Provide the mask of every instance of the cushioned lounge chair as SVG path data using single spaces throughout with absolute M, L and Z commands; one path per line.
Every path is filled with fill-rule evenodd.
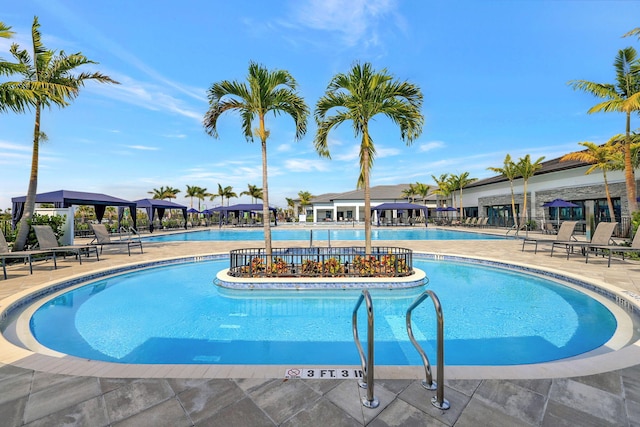
M 614 231 L 618 223 L 616 222 L 600 222 L 597 226 L 592 238 L 589 242 L 553 242 L 551 250 L 551 255 L 552 257 L 555 246 L 564 246 L 567 253 L 567 260 L 576 247 L 580 247 L 583 254 L 589 246 L 607 246 L 611 244 L 611 239 Z
M 89 244 L 87 245 L 67 245 L 61 246 L 58 241 L 52 229 L 49 225 L 33 225 L 32 228 L 34 229 L 40 250 L 51 251 L 51 252 L 64 254 L 69 253 L 74 253 L 81 264 L 82 264 L 82 255 L 90 256 L 92 251 L 95 253 L 97 260 L 99 260 L 98 249 L 96 245 Z
M 24 263 L 28 262 L 30 274 L 32 274 L 32 262 L 34 256 L 46 258 L 52 258 L 54 263 L 54 269 L 57 268 L 56 260 L 54 252 L 42 250 L 20 251 L 11 252 L 9 249 L 8 244 L 3 233 L 0 231 L 0 255 L 4 277 L 5 281 L 7 279 L 6 264 L 6 259 L 22 259 Z
M 131 254 L 131 247 L 139 247 L 142 254 L 143 253 L 142 242 L 140 238 L 134 239 L 129 239 L 131 238 L 116 240 L 112 240 L 110 235 L 104 224 L 90 224 L 91 227 L 95 235 L 95 239 L 91 242 L 99 246 L 101 254 L 104 246 L 126 245 L 128 251 L 129 257 Z
M 545 239 L 527 238 L 523 239 L 522 251 L 524 251 L 526 244 L 534 244 L 535 246 L 534 253 L 537 253 L 538 243 L 552 243 L 552 252 L 553 250 L 553 246 L 557 243 L 567 244 L 573 241 L 577 241 L 573 235 L 577 222 L 578 221 L 564 221 L 561 225 L 559 229 L 555 239 Z
M 635 235 L 630 246 L 612 245 L 601 246 L 593 245 L 587 246 L 586 259 L 587 264 L 590 250 L 593 250 L 595 255 L 597 255 L 600 253 L 604 256 L 608 251 L 608 267 L 610 267 L 611 259 L 611 255 L 614 253 L 621 253 L 623 261 L 626 252 L 635 252 L 640 254 L 640 231 L 636 231 Z

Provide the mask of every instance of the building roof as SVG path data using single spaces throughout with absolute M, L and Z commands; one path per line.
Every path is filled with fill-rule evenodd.
M 407 200 L 402 194 L 402 191 L 408 188 L 410 184 L 397 184 L 395 185 L 385 185 L 375 186 L 370 188 L 370 196 L 371 200 Z M 364 189 L 358 189 L 342 193 L 329 193 L 311 199 L 312 203 L 327 203 L 339 200 L 364 200 Z
M 541 163 L 542 168 L 535 172 L 535 176 L 540 175 L 587 166 L 589 165 L 589 163 L 578 161 L 566 161 L 562 162 L 560 161 L 561 157 L 560 157 Z M 478 187 L 491 184 L 509 181 L 504 175 L 497 175 L 492 177 L 487 178 L 476 181 L 464 187 L 467 188 Z M 519 177 L 515 179 L 522 179 Z

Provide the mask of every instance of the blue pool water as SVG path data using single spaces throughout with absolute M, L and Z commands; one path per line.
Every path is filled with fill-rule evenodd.
M 469 232 L 421 227 L 402 229 L 372 229 L 371 234 L 372 240 L 474 240 L 503 239 L 503 237 Z M 146 241 L 160 242 L 181 241 L 208 241 L 212 240 L 227 241 L 264 240 L 264 231 L 260 228 L 252 229 L 215 229 L 158 236 L 145 237 Z M 342 240 L 350 241 L 355 240 L 364 241 L 365 235 L 363 229 L 318 229 L 314 230 L 306 229 L 272 229 L 272 241 L 287 241 L 296 240 L 309 241 L 313 232 L 313 241 Z
M 212 283 L 216 272 L 228 266 L 228 259 L 153 268 L 97 281 L 52 299 L 37 310 L 31 320 L 31 329 L 37 340 L 46 347 L 82 358 L 125 363 L 229 364 L 358 365 L 359 359 L 352 335 L 351 313 L 360 293 L 346 290 L 294 291 L 244 291 L 221 289 Z M 550 281 L 516 272 L 472 264 L 414 259 L 415 266 L 425 271 L 430 279 L 429 288 L 436 292 L 442 304 L 445 320 L 445 363 L 451 365 L 506 365 L 544 362 L 577 355 L 601 346 L 611 337 L 616 327 L 615 317 L 600 303 L 582 293 Z M 371 290 L 375 319 L 375 363 L 383 365 L 421 365 L 421 360 L 406 336 L 405 309 L 423 292 L 422 288 L 411 290 Z M 436 321 L 432 303 L 428 300 L 413 311 L 413 332 L 433 363 L 437 362 L 435 354 Z M 360 310 L 360 338 L 367 341 L 365 310 Z

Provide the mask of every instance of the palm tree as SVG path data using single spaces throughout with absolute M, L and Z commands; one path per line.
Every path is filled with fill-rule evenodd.
M 171 198 L 175 199 L 180 191 L 179 189 L 173 188 L 169 186 L 165 187 L 161 185 L 160 189 L 154 189 L 148 193 L 153 195 L 152 199 L 161 200 L 166 199 L 170 201 Z
M 524 158 L 520 158 L 516 166 L 518 174 L 522 177 L 523 181 L 523 190 L 524 196 L 523 209 L 524 221 L 520 222 L 526 224 L 529 216 L 527 206 L 527 184 L 529 179 L 535 175 L 536 171 L 542 168 L 541 162 L 546 158 L 543 156 L 539 158 L 533 163 L 531 163 L 531 158 L 528 153 Z
M 420 110 L 423 102 L 423 96 L 418 86 L 410 83 L 394 80 L 385 68 L 377 73 L 369 63 L 356 63 L 348 74 L 340 73 L 334 76 L 330 82 L 325 93 L 316 103 L 315 116 L 318 128 L 314 142 L 317 152 L 322 156 L 330 158 L 328 146 L 328 135 L 330 130 L 349 120 L 351 120 L 356 137 L 361 136 L 359 157 L 361 170 L 357 184 L 357 188 L 364 188 L 365 252 L 371 253 L 371 213 L 370 190 L 370 172 L 376 152 L 373 141 L 369 133 L 369 122 L 378 114 L 385 115 L 400 128 L 401 139 L 409 145 L 421 134 L 424 118 Z M 333 116 L 326 115 L 334 109 L 338 110 Z
M 41 107 L 53 104 L 63 107 L 78 96 L 79 90 L 87 80 L 94 80 L 101 83 L 119 83 L 100 72 L 72 74 L 74 70 L 84 65 L 95 63 L 80 53 L 67 55 L 62 51 L 56 55 L 55 51 L 49 50 L 42 44 L 37 16 L 32 24 L 33 60 L 26 50 L 22 50 L 14 43 L 9 50 L 22 66 L 21 72 L 25 86 L 30 87 L 40 86 L 39 95 L 34 103 L 35 113 L 35 120 L 33 136 L 33 151 L 29 184 L 24 207 L 24 213 L 21 219 L 15 246 L 16 250 L 23 250 L 26 243 L 29 231 L 29 222 L 32 217 L 35 206 L 35 198 L 37 191 L 40 130 Z
M 248 189 L 247 190 L 240 193 L 241 197 L 243 195 L 247 195 L 251 197 L 251 202 L 255 204 L 258 199 L 262 199 L 263 195 L 262 189 L 257 187 L 257 186 L 250 184 L 246 184 L 248 185 Z
M 421 197 L 422 203 L 426 205 L 426 199 L 428 195 L 431 188 L 429 185 L 423 183 L 417 182 L 416 181 L 415 189 L 416 195 L 422 196 Z
M 608 184 L 607 174 L 607 170 L 613 170 L 615 167 L 614 161 L 615 157 L 612 140 L 603 145 L 598 145 L 591 142 L 580 142 L 579 144 L 586 148 L 585 150 L 569 153 L 563 156 L 559 161 L 579 161 L 591 164 L 593 165 L 584 173 L 589 174 L 598 169 L 602 170 L 609 212 L 611 219 L 615 221 L 615 214 Z
M 434 192 L 437 198 L 442 197 L 444 198 L 445 202 L 452 192 L 448 180 L 448 174 L 441 174 L 439 178 L 438 178 L 433 175 L 430 175 L 438 187 Z M 452 200 L 452 206 L 453 204 L 453 198 Z
M 213 194 L 210 196 L 210 200 L 214 200 L 217 196 L 221 196 L 221 206 L 224 206 L 224 202 L 225 196 L 227 199 L 227 205 L 228 207 L 230 198 L 238 198 L 237 194 L 233 191 L 233 187 L 231 186 L 224 187 L 224 189 L 218 182 L 218 192 L 217 194 Z
M 288 209 L 287 210 L 287 214 L 291 216 L 294 214 L 295 200 L 291 198 L 285 198 L 286 200 Z
M 487 168 L 487 169 L 500 174 L 507 178 L 509 180 L 510 184 L 511 197 L 512 213 L 514 221 L 514 227 L 518 230 L 518 224 L 515 206 L 514 183 L 515 178 L 518 176 L 518 172 L 516 164 L 512 160 L 510 154 L 506 154 L 503 164 L 503 167 L 491 167 Z
M 186 185 L 186 190 L 185 195 L 190 198 L 190 208 L 193 208 L 193 201 L 194 197 L 198 198 L 199 194 L 201 194 L 203 190 L 202 188 L 198 186 L 194 186 Z
M 417 194 L 416 188 L 412 185 L 414 184 L 409 184 L 409 187 L 405 188 L 402 192 L 402 196 L 407 199 L 408 202 L 411 203 L 413 202 L 414 198 Z
M 311 193 L 307 191 L 300 191 L 298 194 L 300 205 L 302 211 L 306 216 L 306 212 L 305 207 L 311 204 L 311 200 L 313 197 Z
M 575 80 L 568 83 L 575 89 L 579 89 L 606 100 L 588 109 L 588 113 L 603 112 L 623 112 L 626 117 L 626 125 L 624 145 L 624 154 L 626 190 L 630 213 L 637 211 L 635 173 L 632 165 L 631 152 L 631 114 L 640 111 L 640 60 L 635 49 L 629 47 L 619 50 L 614 63 L 616 78 L 616 84 L 595 83 L 583 80 Z
M 478 178 L 469 178 L 469 172 L 465 172 L 458 175 L 451 174 L 448 179 L 450 189 L 453 191 L 459 190 L 459 201 L 460 215 L 460 219 L 464 219 L 463 202 L 463 196 L 462 192 L 464 187 L 476 181 Z
M 305 135 L 309 110 L 303 99 L 297 92 L 297 83 L 290 73 L 284 70 L 268 70 L 264 67 L 251 61 L 247 81 L 248 85 L 242 82 L 232 81 L 223 81 L 213 84 L 209 90 L 208 95 L 210 107 L 204 118 L 204 127 L 210 135 L 217 138 L 217 120 L 225 112 L 231 110 L 239 111 L 241 117 L 244 136 L 248 142 L 254 142 L 254 135 L 260 139 L 262 156 L 263 204 L 263 222 L 265 238 L 265 248 L 268 264 L 272 252 L 267 171 L 267 142 L 270 132 L 265 126 L 265 118 L 268 113 L 278 114 L 285 113 L 293 118 L 296 128 L 295 139 L 299 140 Z M 252 131 L 252 123 L 254 119 L 258 119 L 258 127 Z
M 31 106 L 35 106 L 36 100 L 39 98 L 48 105 L 49 99 L 45 97 L 41 97 L 38 85 L 33 82 L 25 82 L 9 81 L 0 84 L 0 112 L 4 112 L 8 110 L 18 113 L 23 113 Z M 26 69 L 25 64 L 8 62 L 0 58 L 0 75 L 22 74 Z M 0 21 L 0 38 L 12 38 L 15 33 L 11 31 L 11 27 Z M 64 99 L 59 96 L 55 96 L 50 101 L 54 103 L 64 105 L 65 103 Z

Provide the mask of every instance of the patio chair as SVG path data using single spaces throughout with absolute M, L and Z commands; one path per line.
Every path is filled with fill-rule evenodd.
M 552 222 L 545 222 L 543 226 L 543 233 L 546 234 L 555 234 L 558 232 Z
M 90 224 L 95 236 L 91 243 L 94 243 L 98 246 L 100 246 L 100 253 L 102 253 L 104 246 L 126 245 L 130 257 L 131 253 L 131 247 L 139 247 L 142 254 L 143 253 L 142 242 L 139 237 L 135 239 L 129 238 L 126 239 L 112 240 L 110 235 L 105 225 L 103 224 Z
M 49 225 L 31 225 L 36 235 L 38 242 L 38 246 L 40 250 L 51 251 L 51 252 L 64 254 L 69 253 L 74 253 L 81 264 L 82 264 L 82 255 L 90 256 L 92 251 L 95 252 L 96 258 L 99 261 L 98 249 L 96 245 L 89 244 L 85 245 L 67 245 L 61 246 L 58 241 L 52 229 Z
M 537 248 L 539 243 L 552 243 L 552 253 L 553 251 L 553 245 L 558 243 L 567 244 L 573 241 L 577 241 L 573 235 L 577 222 L 578 221 L 564 221 L 561 225 L 559 229 L 555 239 L 547 239 L 525 238 L 523 240 L 522 251 L 524 251 L 526 244 L 535 244 L 534 254 L 537 253 Z
M 592 238 L 589 242 L 553 242 L 551 250 L 551 255 L 552 257 L 555 246 L 564 246 L 567 252 L 567 259 L 569 259 L 570 253 L 574 252 L 575 247 L 580 247 L 583 254 L 589 246 L 610 246 L 612 235 L 618 223 L 616 222 L 600 222 L 597 226 Z
M 55 254 L 54 252 L 42 250 L 18 251 L 13 252 L 9 250 L 8 244 L 3 233 L 0 231 L 0 255 L 3 271 L 4 279 L 7 280 L 6 263 L 6 259 L 22 259 L 24 263 L 28 262 L 30 274 L 33 274 L 32 267 L 33 256 L 43 256 L 45 259 L 52 258 L 54 262 L 54 269 L 57 269 Z
M 624 262 L 625 252 L 635 252 L 640 254 L 640 231 L 636 231 L 636 233 L 632 241 L 630 246 L 614 245 L 599 246 L 595 245 L 591 245 L 587 247 L 586 257 L 586 261 L 588 264 L 589 254 L 589 249 L 594 250 L 594 254 L 597 256 L 599 252 L 604 256 L 607 251 L 608 253 L 608 267 L 610 267 L 611 259 L 611 255 L 614 253 L 619 253 L 622 255 L 622 259 Z

